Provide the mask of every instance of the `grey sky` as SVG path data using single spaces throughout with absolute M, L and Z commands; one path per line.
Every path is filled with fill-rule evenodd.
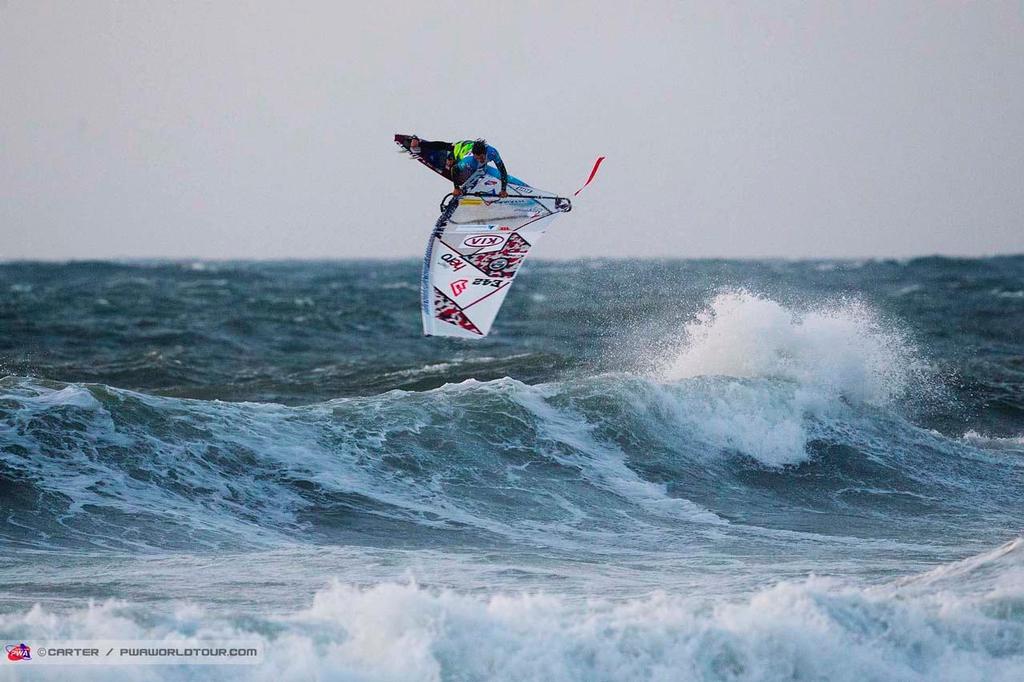
M 199 257 L 313 258 L 418 256 L 447 184 L 394 151 L 393 132 L 414 132 L 433 140 L 485 136 L 502 152 L 510 171 L 537 186 L 563 193 L 574 191 L 599 153 L 609 157 L 601 174 L 570 215 L 559 219 L 536 252 L 540 257 L 611 256 L 888 256 L 1024 252 L 1024 4 L 1015 2 L 608 2 L 151 2 L 0 0 L 0 258 Z

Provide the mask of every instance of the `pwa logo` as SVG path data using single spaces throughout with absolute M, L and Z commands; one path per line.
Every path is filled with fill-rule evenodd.
M 463 246 L 474 248 L 493 247 L 503 244 L 506 238 L 502 235 L 491 235 L 478 235 L 467 237 L 463 242 Z
M 467 287 L 468 281 L 467 279 L 460 279 L 452 282 L 450 286 L 454 296 L 458 296 L 465 291 Z
M 26 643 L 21 643 L 19 644 L 9 645 L 5 646 L 5 650 L 10 661 L 14 661 L 31 660 L 31 649 Z

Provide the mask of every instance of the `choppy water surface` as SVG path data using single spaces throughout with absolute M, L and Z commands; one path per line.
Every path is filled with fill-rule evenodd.
M 1024 295 L 1024 256 L 994 259 L 839 262 L 636 261 L 532 262 L 522 273 L 488 340 L 465 342 L 420 337 L 416 263 L 0 263 L 0 639 L 245 637 L 265 642 L 267 658 L 259 668 L 159 667 L 118 669 L 141 679 L 709 679 L 1021 679 L 1024 675 Z M 80 679 L 105 679 L 109 669 L 83 670 Z

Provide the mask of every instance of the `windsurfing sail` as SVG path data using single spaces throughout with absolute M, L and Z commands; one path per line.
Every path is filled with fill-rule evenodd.
M 488 334 L 517 274 L 530 251 L 558 215 L 572 210 L 570 199 L 531 186 L 516 177 L 508 176 L 507 198 L 499 198 L 500 176 L 495 168 L 486 165 L 461 185 L 465 195 L 457 198 L 447 195 L 441 206 L 441 213 L 430 236 L 424 258 L 421 285 L 421 304 L 424 335 L 481 339 Z M 446 178 L 443 164 L 421 155 L 414 158 Z M 409 137 L 396 135 L 395 141 L 407 150 Z M 595 165 L 587 184 L 592 180 L 603 157 Z

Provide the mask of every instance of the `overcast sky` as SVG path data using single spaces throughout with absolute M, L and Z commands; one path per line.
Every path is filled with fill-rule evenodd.
M 448 2 L 154 2 L 0 0 L 0 259 L 139 257 L 279 258 L 401 257 L 421 255 L 447 183 L 394 151 L 395 131 L 448 140 L 484 136 L 501 151 L 510 172 L 541 188 L 567 194 L 580 185 L 597 155 L 609 157 L 596 181 L 535 251 L 538 256 L 841 257 L 1024 252 L 1024 5 L 1020 2 L 611 2 L 470 1 Z

